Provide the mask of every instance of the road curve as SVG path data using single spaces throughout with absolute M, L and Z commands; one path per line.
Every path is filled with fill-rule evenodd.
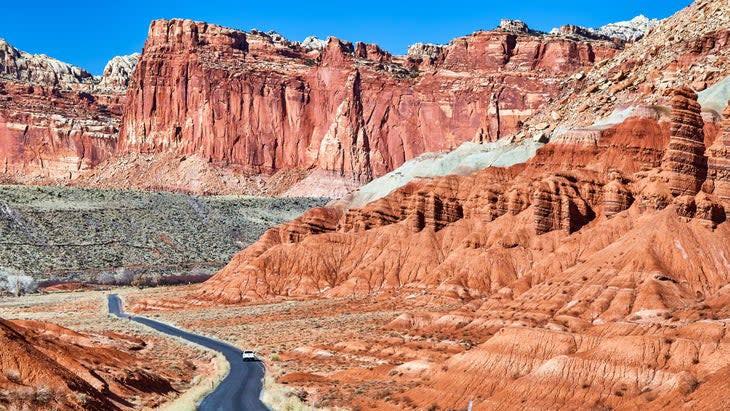
M 197 410 L 206 411 L 250 411 L 269 410 L 260 400 L 260 396 L 264 374 L 264 368 L 262 362 L 243 362 L 242 357 L 242 351 L 228 344 L 210 338 L 187 332 L 169 325 L 145 317 L 126 314 L 123 310 L 120 296 L 111 293 L 108 297 L 108 311 L 120 318 L 125 318 L 145 325 L 161 332 L 184 339 L 219 352 L 224 355 L 230 365 L 230 370 L 228 374 L 215 390 L 205 397 L 199 405 Z

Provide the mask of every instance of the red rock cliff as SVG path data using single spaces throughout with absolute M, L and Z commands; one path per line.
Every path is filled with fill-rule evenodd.
M 561 87 L 568 74 L 588 68 L 595 62 L 610 57 L 618 51 L 612 43 L 569 40 L 558 36 L 542 36 L 502 31 L 482 31 L 452 41 L 447 47 L 435 49 L 430 57 L 394 57 L 373 45 L 351 44 L 331 37 L 322 51 L 259 32 L 246 33 L 212 25 L 184 20 L 159 20 L 152 23 L 139 66 L 133 78 L 120 135 L 122 152 L 175 152 L 181 154 L 198 154 L 211 161 L 236 164 L 253 173 L 270 173 L 283 169 L 322 169 L 363 182 L 386 173 L 422 152 L 448 150 L 467 140 L 493 140 L 516 129 L 516 125 L 537 110 Z
M 115 153 L 119 121 L 121 117 L 125 77 L 133 68 L 134 60 L 130 57 L 120 57 L 113 59 L 107 67 L 109 72 L 99 79 L 80 68 L 59 61 L 44 55 L 34 55 L 21 51 L 0 39 L 0 181 L 28 183 L 71 179 L 76 177 L 80 171 L 93 167 Z M 125 63 L 123 71 L 119 69 L 121 61 Z
M 15 182 L 30 182 L 48 179 L 70 179 L 76 177 L 80 171 L 91 168 L 114 153 L 123 96 L 116 94 L 93 94 L 83 90 L 66 90 L 53 85 L 32 84 L 0 80 L 0 179 Z

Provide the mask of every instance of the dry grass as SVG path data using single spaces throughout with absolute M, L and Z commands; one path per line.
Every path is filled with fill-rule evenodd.
M 161 406 L 158 410 L 165 411 L 193 411 L 197 410 L 197 404 L 221 382 L 229 372 L 230 367 L 228 362 L 222 354 L 215 354 L 214 360 L 216 373 L 205 378 L 200 378 L 200 376 L 196 376 L 191 383 L 192 387 L 186 391 L 175 400 Z

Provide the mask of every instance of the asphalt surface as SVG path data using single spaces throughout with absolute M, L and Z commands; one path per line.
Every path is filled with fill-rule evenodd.
M 228 344 L 206 337 L 191 333 L 145 317 L 126 314 L 123 310 L 120 296 L 111 293 L 108 297 L 108 311 L 120 318 L 125 318 L 145 325 L 161 332 L 178 337 L 219 352 L 224 355 L 230 365 L 229 373 L 213 392 L 207 395 L 198 406 L 198 410 L 205 411 L 255 411 L 268 409 L 260 400 L 264 375 L 264 365 L 260 362 L 243 362 L 242 357 L 242 351 Z

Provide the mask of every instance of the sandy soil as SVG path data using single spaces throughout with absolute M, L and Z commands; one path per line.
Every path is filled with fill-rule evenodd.
M 469 350 L 475 343 L 471 340 L 434 334 L 412 335 L 403 330 L 388 329 L 387 325 L 403 313 L 445 312 L 456 307 L 414 295 L 381 295 L 376 297 L 299 300 L 262 304 L 174 309 L 154 309 L 136 302 L 177 298 L 191 291 L 190 286 L 131 291 L 125 295 L 126 303 L 141 314 L 151 316 L 197 332 L 225 340 L 243 348 L 256 350 L 267 365 L 268 375 L 274 379 L 267 381 L 266 390 L 275 392 L 270 397 L 294 397 L 290 398 L 275 398 L 279 404 L 308 404 L 317 408 L 378 409 L 409 409 L 408 397 L 394 396 L 418 385 L 423 372 L 444 361 L 451 355 Z

